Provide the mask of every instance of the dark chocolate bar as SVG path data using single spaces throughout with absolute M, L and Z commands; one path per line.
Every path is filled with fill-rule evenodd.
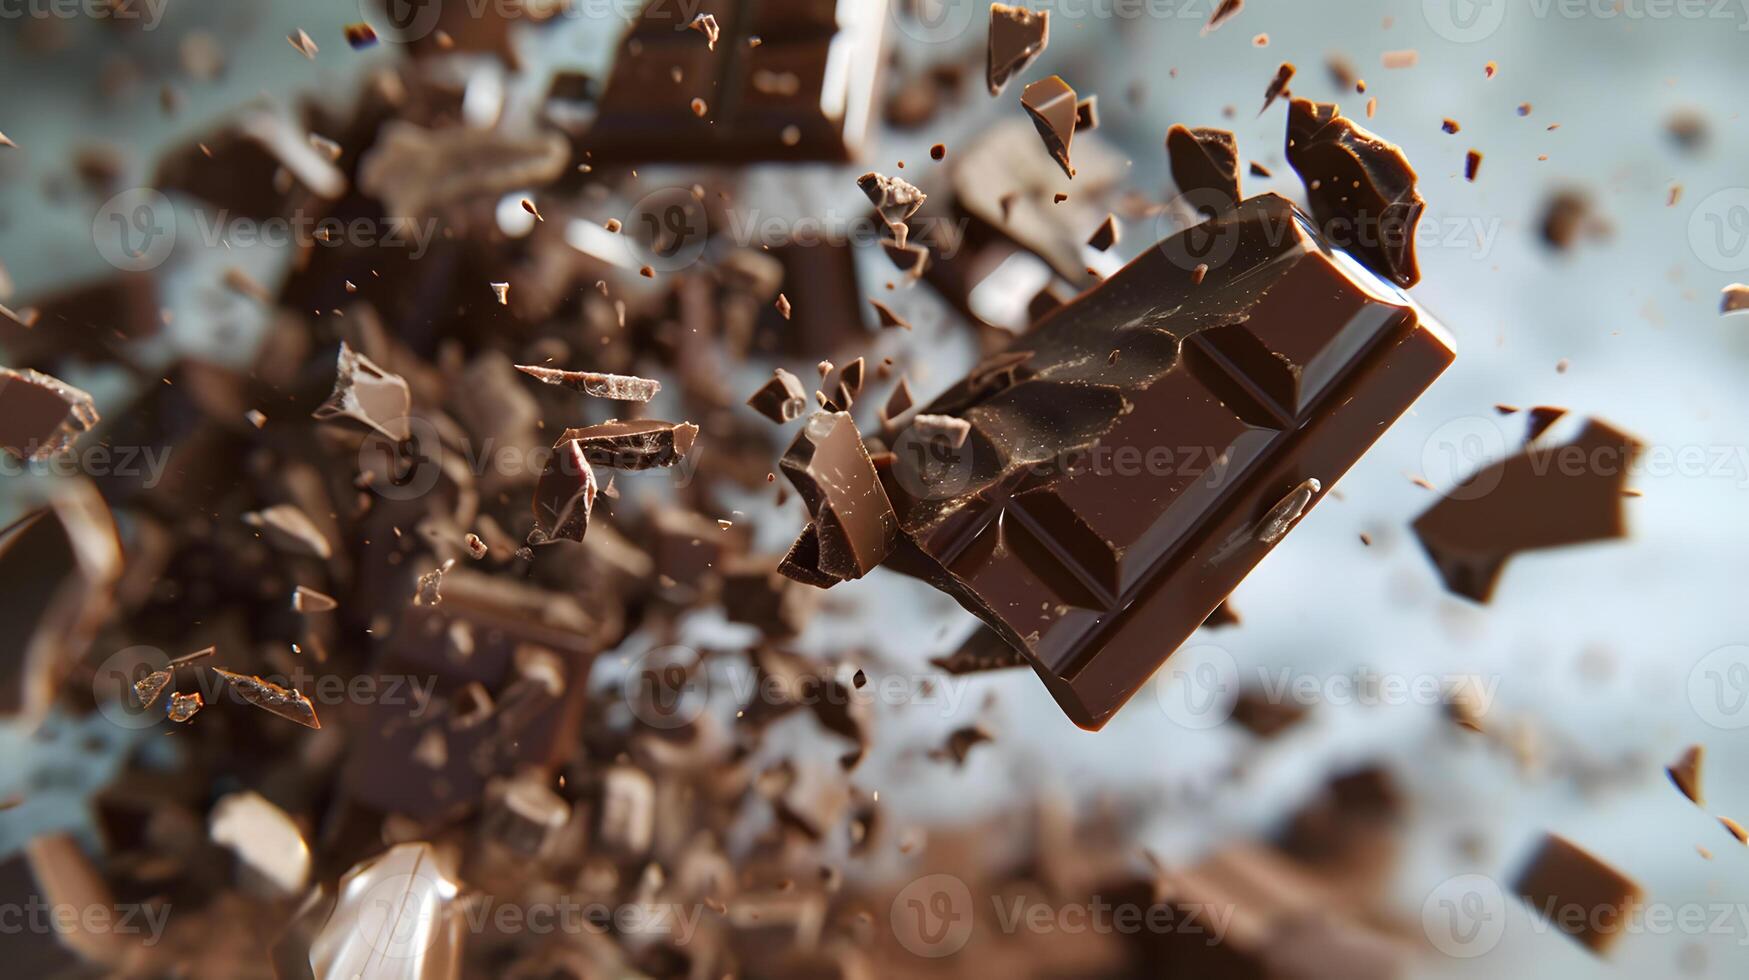
M 1047 316 L 1008 353 L 989 360 L 919 414 L 960 416 L 972 424 L 970 438 L 958 449 L 907 430 L 895 438 L 893 459 L 883 477 L 904 531 L 887 564 L 947 591 L 1029 659 L 1074 721 L 1092 730 L 1103 726 L 1320 497 L 1450 364 L 1452 341 L 1398 289 L 1322 241 L 1307 217 L 1278 195 L 1263 195 L 1149 250 L 1104 283 Z
M 805 160 L 853 160 L 871 124 L 887 18 L 887 0 L 710 0 L 698 5 L 718 23 L 719 37 L 714 46 L 682 16 L 682 5 L 653 0 L 623 40 L 595 122 L 580 142 L 594 161 Z

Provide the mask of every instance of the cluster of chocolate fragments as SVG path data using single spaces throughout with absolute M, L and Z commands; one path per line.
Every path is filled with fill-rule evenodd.
M 749 246 L 723 234 L 752 164 L 857 161 L 878 126 L 919 130 L 946 104 L 985 98 L 954 64 L 893 71 L 885 2 L 713 2 L 685 24 L 660 0 L 628 32 L 605 82 L 560 70 L 538 106 L 486 111 L 491 88 L 455 70 L 460 54 L 513 58 L 506 18 L 451 3 L 408 60 L 371 75 L 350 114 L 310 105 L 294 121 L 258 115 L 218 128 L 159 166 L 156 187 L 241 216 L 440 221 L 423 257 L 342 241 L 307 243 L 273 289 L 233 269 L 223 284 L 266 310 L 258 355 L 240 370 L 185 357 L 157 378 L 135 356 L 167 319 L 153 275 L 127 272 L 1 313 L 0 446 L 18 458 L 50 460 L 86 442 L 171 449 L 162 480 L 100 474 L 59 480 L 51 501 L 0 532 L 0 570 L 13 618 L 4 638 L 6 711 L 26 722 L 102 710 L 175 749 L 136 752 L 91 802 L 102 850 L 41 836 L 3 866 L 10 887 L 85 907 L 133 903 L 168 913 L 162 941 L 78 927 L 8 944 L 9 966 L 29 976 L 620 977 L 978 975 L 1287 977 L 1324 962 L 1357 976 L 1398 976 L 1418 943 L 1378 910 L 1400 801 L 1383 771 L 1345 775 L 1269 842 L 1231 847 L 1192 867 L 1162 867 L 1126 838 L 1147 800 L 1048 803 L 964 832 L 895 827 L 857 773 L 876 723 L 855 693 L 889 666 L 855 649 L 824 658 L 790 652 L 832 586 L 885 566 L 940 588 L 983 622 L 947 671 L 1032 667 L 1078 725 L 1103 726 L 1453 359 L 1451 339 L 1400 291 L 1418 280 L 1412 234 L 1423 205 L 1403 155 L 1327 105 L 1291 97 L 1287 65 L 1267 95 L 1289 100 L 1285 159 L 1305 180 L 1307 211 L 1272 193 L 1244 199 L 1232 134 L 1174 126 L 1166 143 L 1180 198 L 1168 207 L 1125 196 L 1094 100 L 1055 75 L 1026 83 L 1012 120 L 936 149 L 930 177 L 862 176 L 895 291 L 933 289 L 982 353 L 971 372 L 922 405 L 896 359 L 861 356 L 878 331 L 912 326 L 860 281 L 848 241 Z M 1482 600 L 1514 551 L 1620 534 L 1619 485 L 1560 486 L 1506 460 L 1496 495 L 1439 504 L 1416 527 L 1452 588 Z M 1063 935 L 976 929 L 952 942 L 957 893 L 905 885 L 918 875 L 946 875 L 980 908 L 1013 895 L 1161 910 L 1177 927 Z M 990 11 L 987 86 L 994 97 L 1046 51 L 1049 17 L 996 3 Z M 1526 879 L 1537 893 L 1625 905 L 1634 893 L 1556 841 Z M 761 552 L 732 500 L 793 491 L 810 518 L 787 554 Z M 115 364 L 141 381 L 132 405 L 100 421 L 91 398 L 51 373 L 69 364 Z M 1168 477 L 1107 471 L 1100 452 L 1207 447 Z M 1086 265 L 1120 243 L 1119 211 L 1172 232 L 1119 269 Z M 760 680 L 747 704 L 701 703 L 699 680 L 729 664 Z M 757 639 L 682 648 L 685 621 L 714 609 Z M 835 745 L 829 765 L 803 764 L 766 744 L 780 724 Z M 654 189 L 633 166 L 689 167 L 666 210 L 627 211 Z M 493 909 L 577 908 L 576 929 L 507 926 Z M 957 219 L 951 249 L 908 233 L 927 206 Z M 932 764 L 961 763 L 991 732 L 957 730 Z M 297 679 L 341 679 L 360 694 L 335 707 Z M 811 393 L 772 361 L 823 358 Z M 1514 531 L 1515 498 L 1567 514 Z M 1598 423 L 1580 438 L 1633 451 L 1634 440 Z M 888 392 L 864 432 L 856 411 L 876 382 Z M 1029 288 L 1007 278 L 1019 256 L 1047 273 Z M 678 422 L 644 415 L 664 391 L 663 376 Z M 1280 728 L 1263 709 L 1238 716 L 1264 735 Z M 306 34 L 292 47 L 328 58 Z

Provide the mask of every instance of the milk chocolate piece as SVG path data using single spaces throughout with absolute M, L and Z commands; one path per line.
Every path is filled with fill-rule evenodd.
M 660 382 L 642 377 L 582 371 L 568 371 L 528 365 L 515 365 L 517 370 L 544 383 L 564 387 L 589 396 L 620 401 L 647 402 L 662 390 Z
M 398 443 L 406 441 L 410 435 L 409 415 L 411 398 L 407 382 L 399 376 L 386 371 L 342 340 L 338 354 L 336 379 L 332 393 L 311 415 L 318 420 L 349 418 L 362 423 Z
M 1701 787 L 1701 768 L 1704 757 L 1704 747 L 1700 745 L 1690 745 L 1676 761 L 1666 768 L 1666 773 L 1675 785 L 1689 800 L 1697 805 L 1704 805 Z
M 787 575 L 798 564 L 836 580 L 859 579 L 885 560 L 896 540 L 897 524 L 893 509 L 853 420 L 847 413 L 815 413 L 797 436 L 779 465 L 796 489 L 816 523 L 802 537 L 816 539 L 817 558 L 810 560 L 809 547 L 798 541 L 783 569 Z M 819 576 L 812 576 L 808 584 L 817 584 Z
M 99 417 L 90 395 L 51 376 L 29 369 L 19 371 L 0 366 L 0 449 L 26 460 L 50 458 L 70 449 L 78 437 L 97 424 Z
M 652 0 L 622 41 L 594 123 L 579 141 L 595 161 L 646 163 L 661 161 L 847 161 L 856 157 L 870 130 L 881 65 L 888 0 L 866 0 L 851 7 L 836 0 L 709 4 L 720 31 L 715 51 L 699 43 L 668 0 Z M 706 117 L 696 116 L 690 104 L 700 98 L 710 107 Z
M 1097 130 L 1099 123 L 1099 118 L 1097 94 L 1081 99 L 1077 104 L 1076 132 Z
M 585 535 L 598 489 L 592 465 L 586 457 L 581 443 L 576 438 L 564 438 L 555 446 L 536 486 L 533 505 L 536 528 L 548 539 L 582 541 Z
M 1172 175 L 1181 195 L 1186 196 L 1199 211 L 1207 213 L 1229 206 L 1239 200 L 1240 185 L 1236 140 L 1230 131 L 1212 128 L 1189 128 L 1175 124 L 1168 132 L 1166 143 Z
M 902 249 L 906 245 L 908 233 L 908 221 L 926 201 L 927 195 L 905 180 L 869 171 L 858 178 L 857 184 L 874 206 L 879 216 L 893 234 L 896 246 Z
M 1416 174 L 1398 147 L 1383 140 L 1341 115 L 1337 105 L 1296 98 L 1290 104 L 1286 156 L 1305 184 L 1313 216 L 1326 236 L 1384 277 L 1404 288 L 1415 286 L 1420 277 L 1415 251 L 1415 230 L 1426 205 L 1416 188 Z
M 1527 411 L 1527 433 L 1525 439 L 1527 443 L 1536 441 L 1544 432 L 1567 414 L 1567 409 L 1553 406 L 1535 406 Z
M 1297 72 L 1293 63 L 1285 62 L 1279 66 L 1278 70 L 1266 90 L 1264 103 L 1258 114 L 1261 115 L 1269 109 L 1277 99 L 1287 90 L 1287 86 Z
M 1273 547 L 1271 514 L 1312 480 L 1330 487 L 1451 362 L 1451 341 L 1406 296 L 1318 238 L 1306 218 L 1278 195 L 1261 195 L 1148 251 L 1100 285 L 1045 318 L 1008 355 L 989 361 L 923 411 L 965 418 L 973 432 L 957 452 L 901 431 L 886 480 L 904 532 L 889 565 L 940 587 L 1028 657 L 1073 721 L 1100 728 Z M 1189 234 L 1232 250 L 1198 286 L 1183 254 Z M 1144 462 L 1167 446 L 1175 463 L 1166 474 Z
M 1734 283 L 1723 287 L 1721 301 L 1721 315 L 1749 310 L 1749 285 Z
M 1119 227 L 1115 216 L 1108 214 L 1106 218 L 1095 231 L 1087 243 L 1089 247 L 1101 252 L 1107 251 L 1117 244 L 1120 238 Z
M 579 446 L 583 457 L 592 464 L 617 469 L 635 471 L 676 465 L 690 451 L 698 435 L 698 427 L 691 423 L 675 423 L 652 420 L 614 421 L 584 428 L 567 429 L 560 442 L 575 441 Z
M 1021 7 L 994 2 L 990 8 L 990 17 L 987 50 L 987 83 L 990 95 L 997 96 L 1012 77 L 1026 70 L 1044 50 L 1049 41 L 1049 10 L 1034 12 Z
M 1073 179 L 1075 171 L 1070 162 L 1072 141 L 1078 117 L 1076 92 L 1059 76 L 1054 75 L 1027 86 L 1023 92 L 1022 104 L 1032 119 L 1047 150 L 1066 175 Z
M 794 374 L 780 368 L 774 370 L 774 376 L 745 402 L 758 413 L 775 423 L 785 424 L 801 416 L 807 405 L 807 395 L 800 381 Z
M 1596 954 L 1604 953 L 1629 928 L 1630 920 L 1643 895 L 1638 884 L 1565 839 L 1549 833 L 1520 872 L 1513 887 L 1517 894 L 1554 927 Z
M 320 729 L 321 725 L 310 701 L 297 690 L 286 688 L 262 678 L 235 673 L 215 667 L 214 671 L 226 680 L 234 691 L 248 703 L 285 719 L 312 729 Z
M 291 554 L 300 554 L 326 560 L 332 556 L 332 546 L 308 515 L 292 504 L 278 504 L 259 510 L 242 514 L 243 522 L 260 530 L 266 539 L 277 548 Z
M 1218 29 L 1226 22 L 1238 14 L 1244 8 L 1244 0 L 1222 0 L 1202 29 L 1201 34 L 1206 35 Z
M 1558 446 L 1532 446 L 1475 474 L 1461 487 L 1423 513 L 1412 526 L 1450 591 L 1483 604 L 1489 600 L 1508 559 L 1521 552 L 1624 537 L 1627 532 L 1623 510 L 1623 492 L 1628 475 L 1644 446 L 1636 439 L 1598 420 L 1590 420 L 1573 442 Z

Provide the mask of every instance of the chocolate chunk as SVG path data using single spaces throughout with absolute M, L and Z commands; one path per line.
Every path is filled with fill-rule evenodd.
M 1484 604 L 1489 600 L 1508 559 L 1522 552 L 1624 537 L 1627 532 L 1623 511 L 1623 487 L 1643 447 L 1638 440 L 1598 420 L 1590 420 L 1572 443 L 1556 446 L 1530 446 L 1516 455 L 1482 469 L 1417 518 L 1412 527 L 1451 592 Z
M 698 31 L 706 37 L 708 50 L 714 51 L 721 34 L 720 27 L 714 15 L 705 13 L 695 15 L 689 26 L 692 30 Z
M 858 178 L 858 185 L 876 209 L 879 216 L 893 234 L 896 245 L 901 248 L 906 245 L 908 234 L 908 221 L 925 203 L 927 195 L 902 178 L 892 177 L 869 171 Z
M 1266 90 L 1264 103 L 1258 115 L 1261 115 L 1269 109 L 1278 98 L 1287 91 L 1287 87 L 1296 73 L 1296 68 L 1292 63 L 1284 62 L 1279 66 L 1276 74 L 1271 81 Z
M 756 626 L 768 637 L 789 637 L 802 633 L 818 607 L 819 591 L 779 571 L 779 562 L 756 556 L 738 556 L 724 569 L 722 595 L 725 614 L 730 621 Z
M 859 357 L 853 361 L 828 373 L 822 380 L 820 392 L 822 404 L 827 412 L 849 411 L 862 388 L 865 375 L 865 360 Z
M 1415 187 L 1416 174 L 1400 150 L 1340 115 L 1339 106 L 1295 98 L 1290 104 L 1286 157 L 1305 184 L 1313 215 L 1324 234 L 1384 277 L 1407 289 L 1418 283 L 1420 276 L 1415 251 L 1415 230 L 1426 204 Z
M 567 371 L 528 365 L 515 365 L 517 370 L 547 384 L 561 386 L 592 397 L 641 403 L 650 401 L 662 389 L 659 381 L 632 376 L 581 371 Z
M 1107 251 L 1117 244 L 1120 238 L 1119 228 L 1115 215 L 1108 214 L 1106 218 L 1090 238 L 1087 243 L 1089 247 L 1101 252 Z
M 213 671 L 225 679 L 232 690 L 248 703 L 285 719 L 312 729 L 320 729 L 321 725 L 312 704 L 303 694 L 259 677 L 240 674 L 214 667 Z
M 1442 131 L 1447 134 L 1457 134 L 1461 129 L 1460 124 L 1455 120 L 1448 117 L 1442 120 Z
M 1734 283 L 1723 288 L 1721 302 L 1721 314 L 1726 315 L 1736 312 L 1749 310 L 1749 285 Z
M 1012 77 L 1025 71 L 1046 48 L 1049 38 L 1049 10 L 1034 12 L 1021 7 L 994 2 L 990 8 L 990 17 L 987 50 L 987 82 L 990 95 L 997 96 Z
M 1220 4 L 1213 12 L 1201 31 L 1204 36 L 1214 31 L 1241 12 L 1244 6 L 1244 0 L 1221 0 Z
M 931 253 L 928 247 L 918 242 L 908 242 L 902 246 L 893 241 L 882 239 L 883 249 L 888 257 L 910 279 L 919 279 L 928 271 Z
M 1704 802 L 1701 787 L 1701 769 L 1704 757 L 1704 747 L 1700 745 L 1692 745 L 1683 751 L 1682 755 L 1665 770 L 1672 782 L 1684 796 L 1697 806 L 1703 806 Z
M 429 129 L 401 119 L 385 123 L 375 143 L 359 162 L 358 189 L 382 202 L 387 216 L 402 221 L 435 216 L 451 206 L 474 200 L 489 200 L 526 188 L 546 185 L 564 174 L 570 151 L 563 137 L 551 132 L 516 137 L 496 130 L 460 126 Z
M 374 30 L 368 23 L 358 22 L 345 25 L 344 35 L 350 47 L 356 50 L 360 50 L 373 47 L 378 43 L 378 36 Z
M 1542 239 L 1551 248 L 1558 252 L 1564 252 L 1575 246 L 1581 238 L 1601 238 L 1608 232 L 1605 223 L 1596 215 L 1590 195 L 1579 190 L 1567 189 L 1555 192 L 1544 206 L 1540 227 Z
M 950 732 L 944 745 L 940 748 L 931 752 L 931 757 L 940 760 L 950 760 L 957 766 L 963 767 L 971 751 L 975 746 L 993 741 L 993 737 L 989 731 L 980 725 L 961 727 Z
M 901 376 L 882 408 L 880 414 L 884 424 L 896 421 L 913 407 L 915 403 L 907 378 Z
M 1465 177 L 1468 182 L 1475 182 L 1483 159 L 1483 153 L 1473 149 L 1467 152 L 1465 163 Z
M 559 539 L 582 541 L 586 533 L 598 489 L 591 461 L 587 458 L 582 442 L 568 433 L 556 445 L 537 483 L 533 500 L 533 509 L 536 529 L 548 540 Z
M 1268 696 L 1265 692 L 1248 688 L 1241 691 L 1233 705 L 1231 720 L 1258 738 L 1271 739 L 1303 720 L 1308 713 L 1306 706 Z
M 1038 324 L 1001 365 L 987 363 L 923 411 L 965 418 L 973 429 L 963 449 L 944 453 L 900 432 L 888 485 L 905 534 L 888 564 L 943 589 L 1028 657 L 1072 719 L 1086 728 L 1101 727 L 1269 551 L 1279 529 L 1318 498 L 1302 493 L 1312 478 L 1330 486 L 1451 362 L 1450 340 L 1397 291 L 1318 239 L 1286 200 L 1265 194 L 1160 245 Z M 1221 244 L 1226 258 L 1197 286 L 1182 251 L 1190 234 Z M 1114 467 L 1109 461 L 1160 446 L 1177 447 L 1171 476 L 1140 475 L 1147 467 Z
M 746 403 L 758 413 L 775 423 L 785 424 L 801 416 L 807 405 L 806 393 L 799 379 L 791 373 L 778 367 L 771 379 L 750 397 Z
M 809 419 L 779 464 L 813 517 L 818 558 L 810 563 L 805 557 L 807 550 L 800 542 L 790 555 L 798 561 L 786 560 L 785 575 L 797 563 L 837 580 L 859 579 L 885 560 L 896 540 L 897 524 L 892 506 L 851 417 L 844 413 L 818 413 Z
M 409 417 L 411 397 L 406 380 L 386 371 L 342 341 L 338 355 L 336 380 L 330 397 L 311 414 L 317 419 L 349 418 L 362 423 L 398 443 L 405 442 L 411 435 Z
M 885 304 L 877 300 L 870 299 L 870 303 L 877 315 L 877 320 L 881 329 L 896 329 L 913 330 L 912 326 L 908 321 L 901 317 Z
M 1522 868 L 1513 886 L 1517 894 L 1551 925 L 1596 954 L 1605 953 L 1624 931 L 1643 898 L 1638 884 L 1565 839 L 1549 834 Z
M 456 971 L 465 926 L 460 908 L 460 885 L 452 857 L 428 842 L 399 843 L 353 866 L 339 879 L 333 909 L 310 943 L 306 964 L 316 977 L 365 976 L 379 969 L 378 964 L 393 959 L 397 974 L 411 980 L 444 976 Z M 384 906 L 384 894 L 396 896 Z
M 261 530 L 265 538 L 277 548 L 288 553 L 306 555 L 326 560 L 332 556 L 332 546 L 317 526 L 302 510 L 291 504 L 279 504 L 253 512 L 245 513 L 242 518 L 244 522 Z
M 645 164 L 663 161 L 850 161 L 869 138 L 888 19 L 885 5 L 852 11 L 831 0 L 796 0 L 786 3 L 710 3 L 719 34 L 718 51 L 697 44 L 666 0 L 651 0 L 621 43 L 593 124 L 579 140 L 593 160 Z M 715 107 L 708 120 L 696 117 L 689 106 L 697 99 Z
M 675 423 L 651 420 L 609 422 L 584 428 L 567 429 L 559 442 L 575 441 L 586 461 L 598 466 L 633 471 L 676 465 L 692 448 L 700 430 L 692 423 Z
M 1567 414 L 1567 409 L 1551 406 L 1535 406 L 1528 410 L 1527 417 L 1527 425 L 1526 442 L 1534 442 L 1553 425 Z
M 302 613 L 314 613 L 330 611 L 338 607 L 338 602 L 330 596 L 305 586 L 300 585 L 295 588 L 291 604 L 293 610 Z
M 166 707 L 166 715 L 172 722 L 187 723 L 204 707 L 203 694 L 196 692 L 187 695 L 177 692 L 171 692 Z
M 1238 202 L 1240 190 L 1236 141 L 1231 131 L 1210 128 L 1191 129 L 1175 124 L 1168 132 L 1166 143 L 1172 175 L 1181 195 L 1186 196 L 1198 212 L 1209 213 L 1227 208 Z
M 1070 162 L 1071 146 L 1078 116 L 1076 94 L 1060 76 L 1053 76 L 1030 84 L 1023 90 L 1022 105 L 1031 117 L 1048 151 L 1067 177 L 1074 178 L 1075 171 Z
M 1076 132 L 1092 131 L 1099 128 L 1099 115 L 1096 95 L 1081 99 L 1077 104 Z
M 78 438 L 97 424 L 99 417 L 90 395 L 51 376 L 29 369 L 20 371 L 0 366 L 0 448 L 24 460 L 47 459 L 69 450 Z

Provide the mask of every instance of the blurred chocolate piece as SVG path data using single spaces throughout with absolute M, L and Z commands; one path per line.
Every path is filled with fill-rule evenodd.
M 1082 98 L 1077 104 L 1076 133 L 1095 130 L 1099 127 L 1099 117 L 1097 95 Z
M 1690 745 L 1678 759 L 1666 768 L 1666 772 L 1673 783 L 1685 797 L 1698 806 L 1704 805 L 1701 787 L 1701 770 L 1704 757 L 1704 747 L 1700 745 Z
M 225 679 L 231 688 L 246 702 L 280 717 L 311 729 L 321 729 L 321 724 L 310 701 L 297 690 L 286 688 L 262 678 L 235 673 L 215 667 L 213 671 Z
M 215 803 L 209 822 L 212 842 L 233 852 L 247 875 L 246 889 L 269 898 L 301 896 L 310 872 L 311 855 L 301 830 L 284 811 L 254 791 L 240 791 L 222 797 Z
M 779 368 L 774 370 L 773 377 L 747 400 L 747 404 L 757 412 L 774 423 L 785 424 L 799 417 L 807 406 L 806 392 L 798 378 L 788 371 Z
M 1412 527 L 1451 592 L 1484 604 L 1489 600 L 1508 559 L 1522 552 L 1626 537 L 1623 488 L 1644 446 L 1638 440 L 1593 418 L 1571 443 L 1555 446 L 1531 445 L 1518 454 L 1482 469 L 1417 518 Z
M 1526 442 L 1534 442 L 1552 426 L 1567 414 L 1567 409 L 1553 406 L 1534 406 L 1527 411 L 1527 425 Z
M 1197 211 L 1206 213 L 1225 208 L 1238 201 L 1240 188 L 1236 142 L 1231 131 L 1211 128 L 1190 129 L 1176 124 L 1169 130 L 1166 141 L 1172 175 L 1181 195 L 1186 196 Z
M 817 540 L 817 552 L 809 567 L 834 580 L 859 579 L 881 563 L 894 545 L 897 529 L 894 512 L 853 420 L 847 413 L 818 413 L 811 417 L 783 457 L 780 467 L 799 494 L 815 522 L 804 536 Z M 795 549 L 789 557 L 801 560 Z
M 1294 495 L 1311 480 L 1330 486 L 1448 365 L 1452 342 L 1406 296 L 1319 240 L 1286 200 L 1266 194 L 1158 246 L 1038 324 L 1001 363 L 989 362 L 922 411 L 968 420 L 973 431 L 963 448 L 951 452 L 901 431 L 886 480 L 904 532 L 889 565 L 946 591 L 1030 659 L 1072 720 L 1099 729 L 1236 587 L 1279 537 L 1271 517 L 1286 498 L 1309 507 Z M 1169 479 L 1123 475 L 1089 463 L 1092 453 L 1144 452 L 1160 445 L 1207 462 L 1176 469 Z M 1231 256 L 1197 285 L 1183 236 L 1224 242 Z
M 1239 725 L 1258 738 L 1270 739 L 1303 720 L 1308 710 L 1302 705 L 1270 697 L 1265 691 L 1247 688 L 1241 691 L 1234 703 L 1231 718 L 1234 723 Z
M 570 804 L 549 786 L 547 780 L 536 772 L 527 772 L 510 779 L 497 779 L 487 786 L 488 803 L 481 821 L 481 831 L 484 836 L 515 854 L 528 858 L 538 859 L 550 856 L 572 815 Z
M 1399 148 L 1383 140 L 1341 115 L 1337 105 L 1296 98 L 1291 100 L 1286 151 L 1288 161 L 1304 182 L 1316 224 L 1336 246 L 1348 249 L 1371 269 L 1405 289 L 1415 285 L 1420 277 L 1415 251 L 1415 230 L 1426 205 L 1416 188 L 1416 174 Z
M 24 460 L 48 459 L 70 449 L 78 438 L 97 424 L 99 417 L 90 395 L 53 377 L 27 368 L 21 371 L 0 366 L 0 449 Z
M 673 466 L 682 460 L 691 449 L 699 433 L 698 427 L 690 423 L 676 423 L 652 420 L 616 421 L 587 427 L 566 430 L 560 441 L 576 443 L 584 459 L 597 466 L 630 471 Z
M 1548 833 L 1517 875 L 1513 889 L 1544 920 L 1597 955 L 1606 952 L 1627 929 L 1643 895 L 1638 884 L 1563 838 Z
M 1734 283 L 1723 287 L 1721 301 L 1721 315 L 1749 310 L 1749 285 Z
M 274 547 L 289 554 L 305 555 L 326 560 L 332 556 L 332 546 L 309 516 L 293 504 L 278 504 L 242 515 L 243 522 L 257 529 Z
M 1292 63 L 1284 62 L 1279 67 L 1266 90 L 1264 103 L 1259 112 L 1260 116 L 1267 111 L 1280 96 L 1287 92 L 1287 87 L 1296 73 L 1296 68 Z
M 528 365 L 515 365 L 517 370 L 544 383 L 563 387 L 592 397 L 631 402 L 649 402 L 661 389 L 661 384 L 657 381 L 639 377 L 583 371 L 568 371 Z
M 254 111 L 164 158 L 151 184 L 160 191 L 179 191 L 227 213 L 259 221 L 289 217 L 297 210 L 315 210 L 322 202 L 340 199 L 349 185 L 344 174 L 309 145 L 307 132 L 277 112 Z M 288 174 L 296 180 L 281 180 L 281 174 Z
M 166 716 L 172 721 L 178 723 L 187 723 L 203 708 L 204 702 L 202 694 L 198 692 L 186 695 L 178 692 L 172 692 L 166 705 Z
M 1576 189 L 1563 189 L 1552 194 L 1544 206 L 1540 223 L 1541 238 L 1550 248 L 1558 252 L 1569 251 L 1583 238 L 1597 239 L 1607 235 L 1607 225 L 1596 213 L 1591 195 Z
M 1032 119 L 1047 150 L 1065 174 L 1072 179 L 1076 174 L 1070 162 L 1072 140 L 1078 118 L 1076 92 L 1059 76 L 1054 76 L 1029 84 L 1023 92 L 1022 104 Z
M 760 556 L 736 556 L 724 568 L 722 597 L 725 614 L 731 621 L 756 626 L 768 637 L 790 637 L 802 632 L 818 607 L 819 590 L 789 577 L 778 570 L 778 562 Z
M 593 469 L 578 438 L 563 438 L 555 446 L 536 486 L 533 506 L 536 528 L 548 540 L 559 539 L 582 542 L 586 533 L 598 489 Z
M 876 314 L 878 323 L 881 329 L 896 329 L 913 330 L 912 325 L 888 306 L 880 301 L 871 299 L 870 304 Z
M 1238 14 L 1244 8 L 1244 0 L 1222 0 L 1203 27 L 1201 33 L 1206 35 L 1216 30 Z
M 7 975 L 36 978 L 79 978 L 106 976 L 127 971 L 128 937 L 116 924 L 125 911 L 96 867 L 71 834 L 55 833 L 29 838 L 18 853 L 0 865 L 0 888 L 12 910 L 5 951 Z M 139 919 L 157 913 L 159 909 L 141 907 Z M 135 927 L 138 935 L 149 935 L 144 920 Z
M 1106 218 L 1095 231 L 1086 244 L 1097 251 L 1104 252 L 1109 250 L 1118 243 L 1120 237 L 1119 230 L 1115 215 L 1108 214 Z
M 1025 71 L 1046 48 L 1049 38 L 1049 10 L 1034 12 L 1021 7 L 994 2 L 991 6 L 987 50 L 987 84 L 990 95 L 997 96 L 1012 77 Z
M 466 924 L 460 899 L 460 885 L 451 860 L 428 842 L 401 843 L 353 867 L 339 880 L 337 901 L 329 917 L 311 943 L 309 961 L 316 977 L 376 977 L 385 980 L 460 980 L 462 964 L 462 940 Z
M 794 0 L 784 3 L 717 3 L 710 5 L 721 35 L 714 51 L 688 34 L 673 4 L 652 0 L 622 41 L 594 123 L 579 142 L 595 161 L 647 164 L 662 161 L 847 161 L 855 158 L 869 134 L 882 59 L 888 0 L 873 0 L 848 6 L 835 0 Z M 696 98 L 710 105 L 708 116 L 700 118 L 691 107 Z
M 339 350 L 334 388 L 327 400 L 311 416 L 319 420 L 347 418 L 360 422 L 397 443 L 406 441 L 410 436 L 411 395 L 406 380 L 386 371 L 342 341 Z

